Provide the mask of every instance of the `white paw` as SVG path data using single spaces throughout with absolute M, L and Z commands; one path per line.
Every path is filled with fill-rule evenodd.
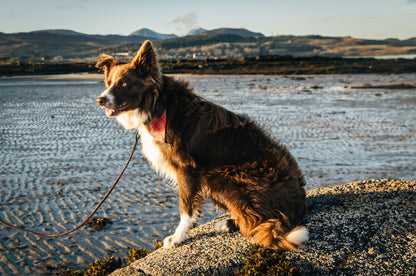
M 175 238 L 175 235 L 171 235 L 171 236 L 166 237 L 163 242 L 163 247 L 166 248 L 173 248 L 179 245 L 182 241 L 177 238 Z
M 185 239 L 188 231 L 192 225 L 192 219 L 190 216 L 186 215 L 182 215 L 180 219 L 180 222 L 174 234 L 165 238 L 164 243 L 163 241 L 164 247 L 165 248 L 172 248 L 177 246 L 182 243 Z
M 299 226 L 294 229 L 287 235 L 286 240 L 293 244 L 300 245 L 307 241 L 309 238 L 309 232 L 307 228 L 302 226 Z
M 215 231 L 218 232 L 230 232 L 230 228 L 228 226 L 228 219 L 224 219 L 226 220 L 223 220 L 217 223 L 216 224 L 214 227 Z

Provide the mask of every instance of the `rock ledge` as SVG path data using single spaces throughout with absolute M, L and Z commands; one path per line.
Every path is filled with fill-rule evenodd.
M 400 180 L 382 179 L 348 183 L 338 186 L 313 190 L 307 193 L 308 213 L 303 224 L 310 230 L 310 238 L 300 253 L 284 252 L 284 258 L 300 267 L 305 275 L 312 274 L 357 274 L 364 275 L 385 274 L 416 275 L 416 180 Z M 244 238 L 238 233 L 216 233 L 213 227 L 222 217 L 191 230 L 182 246 L 172 249 L 160 249 L 127 267 L 115 271 L 112 275 L 194 275 L 231 274 L 237 269 L 241 268 L 251 246 L 248 239 Z

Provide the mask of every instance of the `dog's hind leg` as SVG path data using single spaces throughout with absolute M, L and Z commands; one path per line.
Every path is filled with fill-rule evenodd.
M 231 219 L 225 219 L 215 224 L 214 228 L 216 232 L 221 233 L 229 233 L 237 231 L 239 229 L 234 220 L 235 219 L 229 218 Z M 227 207 L 225 205 L 213 198 L 211 198 L 211 199 L 213 203 L 216 207 L 225 211 L 228 211 Z
M 177 246 L 184 241 L 188 232 L 195 224 L 197 219 L 199 218 L 199 212 L 201 208 L 203 201 L 204 197 L 201 188 L 201 184 L 199 178 L 194 176 L 191 168 L 179 171 L 178 175 L 179 197 L 180 222 L 173 235 L 169 236 L 165 239 L 163 243 L 165 248 L 171 248 Z
M 233 219 L 226 219 L 216 223 L 216 225 L 214 227 L 215 231 L 220 233 L 223 232 L 227 232 L 229 233 L 237 231 L 239 229 L 237 225 L 235 223 Z

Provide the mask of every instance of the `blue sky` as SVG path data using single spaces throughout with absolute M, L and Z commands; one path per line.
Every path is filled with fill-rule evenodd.
M 184 35 L 193 28 L 200 27 L 211 29 L 223 27 L 244 28 L 268 35 L 301 35 L 316 34 L 328 36 L 350 36 L 358 38 L 368 38 L 377 39 L 394 38 L 405 39 L 416 36 L 416 0 L 250 0 L 211 0 L 207 1 L 189 0 L 72 0 L 0 0 L 2 13 L 0 20 L 0 32 L 10 33 L 17 32 L 25 32 L 44 29 L 69 29 L 90 34 L 116 34 L 127 35 L 140 28 L 149 28 L 161 33 L 174 33 L 180 35 Z

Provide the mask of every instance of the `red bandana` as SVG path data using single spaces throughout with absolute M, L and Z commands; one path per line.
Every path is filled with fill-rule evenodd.
M 144 123 L 145 126 L 149 133 L 155 140 L 160 142 L 165 143 L 166 129 L 166 109 L 162 104 L 158 104 L 156 110 L 152 115 L 153 119 L 151 122 L 150 120 Z

